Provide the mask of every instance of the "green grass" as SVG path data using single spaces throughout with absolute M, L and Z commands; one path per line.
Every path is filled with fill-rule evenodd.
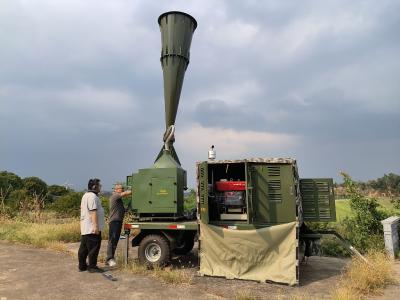
M 341 221 L 346 217 L 351 215 L 350 203 L 348 199 L 338 199 L 335 201 L 336 207 L 336 214 L 337 224 Z M 390 212 L 391 214 L 395 214 L 400 215 L 400 211 L 399 209 L 395 209 L 389 198 L 382 198 L 384 197 L 376 199 L 381 206 L 380 210 L 384 210 Z
M 335 201 L 336 209 L 336 216 L 337 222 L 339 222 L 343 220 L 346 217 L 350 215 L 351 215 L 350 203 L 348 199 L 339 199 Z

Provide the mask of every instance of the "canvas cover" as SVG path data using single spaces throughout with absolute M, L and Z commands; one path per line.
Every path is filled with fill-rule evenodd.
M 201 243 L 200 254 L 200 274 L 204 275 L 225 277 L 229 279 L 234 279 L 254 280 L 262 282 L 270 281 L 294 285 L 298 283 L 296 277 L 296 267 L 297 263 L 296 254 L 296 248 L 297 244 L 296 235 L 296 228 L 297 222 L 290 223 L 252 230 L 242 230 L 228 229 L 221 227 L 200 223 L 200 239 Z

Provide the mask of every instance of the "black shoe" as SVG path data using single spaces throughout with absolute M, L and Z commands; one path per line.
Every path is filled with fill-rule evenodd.
M 88 270 L 88 268 L 86 267 L 80 268 L 82 267 L 78 267 L 79 272 L 83 272 Z
M 104 270 L 96 266 L 94 267 L 92 267 L 87 269 L 89 273 L 103 273 L 104 271 Z

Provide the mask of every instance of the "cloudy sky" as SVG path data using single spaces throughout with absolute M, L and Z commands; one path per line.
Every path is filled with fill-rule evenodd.
M 176 148 L 183 166 L 188 172 L 189 186 L 195 187 L 195 161 L 207 160 L 207 150 L 211 144 L 216 145 L 218 159 L 261 157 L 292 157 L 297 159 L 301 177 L 332 177 L 339 182 L 339 171 L 345 171 L 358 180 L 374 179 L 390 172 L 400 174 L 400 1 L 214 1 L 52 0 L 0 0 L 0 169 L 14 172 L 22 177 L 39 176 L 50 184 L 71 183 L 76 190 L 83 189 L 90 177 L 100 177 L 106 189 L 111 189 L 112 183 L 139 169 L 151 166 L 161 146 L 164 127 L 163 83 L 160 62 L 160 34 L 157 21 L 158 16 L 165 11 L 176 10 L 187 12 L 197 19 L 198 25 L 193 37 L 190 64 L 186 73 L 176 124 Z

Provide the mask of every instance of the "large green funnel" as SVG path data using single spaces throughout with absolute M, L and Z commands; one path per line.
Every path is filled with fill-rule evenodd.
M 196 20 L 191 16 L 185 13 L 176 11 L 162 13 L 158 19 L 161 33 L 162 49 L 160 58 L 163 71 L 164 85 L 165 111 L 166 131 L 172 124 L 174 126 L 185 72 L 189 63 L 190 51 L 190 47 L 193 33 L 197 26 Z

